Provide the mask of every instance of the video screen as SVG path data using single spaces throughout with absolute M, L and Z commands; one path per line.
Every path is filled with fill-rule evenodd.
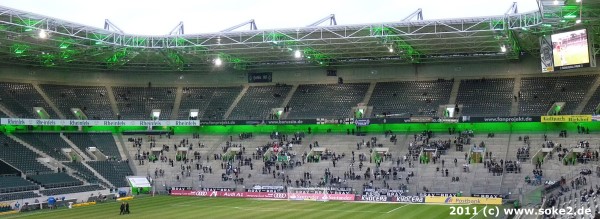
M 575 65 L 589 63 L 589 53 L 587 35 L 586 30 L 582 29 L 563 33 L 553 34 L 551 38 L 553 49 L 553 56 L 554 66 L 557 67 Z

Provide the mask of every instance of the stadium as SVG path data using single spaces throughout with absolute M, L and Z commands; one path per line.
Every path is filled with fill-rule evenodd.
M 0 218 L 148 218 L 520 218 L 600 218 L 600 110 L 600 72 L 595 65 L 600 48 L 600 0 L 536 0 L 534 10 L 522 11 L 516 3 L 506 5 L 506 13 L 475 17 L 427 19 L 427 8 L 417 8 L 392 22 L 342 24 L 334 13 L 301 27 L 260 29 L 260 22 L 253 19 L 216 32 L 189 33 L 181 22 L 165 35 L 128 33 L 106 18 L 103 28 L 0 5 Z M 515 214 L 514 209 L 573 209 L 567 214 Z

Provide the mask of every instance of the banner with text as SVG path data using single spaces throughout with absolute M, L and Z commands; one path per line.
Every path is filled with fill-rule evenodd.
M 425 199 L 425 203 L 431 203 L 452 204 L 475 204 L 496 205 L 501 205 L 502 203 L 502 198 L 490 198 L 468 197 L 455 197 L 433 196 L 426 196 Z
M 216 125 L 291 125 L 312 124 L 316 124 L 316 119 L 281 120 L 231 120 L 213 121 L 191 120 L 72 120 L 50 119 L 32 119 L 10 118 L 1 118 L 0 123 L 3 125 L 17 125 L 40 126 L 193 126 Z
M 185 190 L 172 190 L 170 195 L 177 196 L 186 196 L 209 197 L 223 197 L 246 198 L 256 198 L 277 199 L 287 199 L 287 193 L 260 192 L 234 192 L 212 191 L 207 191 Z
M 541 118 L 541 122 L 544 123 L 553 123 L 572 122 L 592 122 L 592 115 L 558 115 L 556 116 L 542 116 Z

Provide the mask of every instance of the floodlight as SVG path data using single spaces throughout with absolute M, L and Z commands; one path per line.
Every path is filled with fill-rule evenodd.
M 40 29 L 38 36 L 43 39 L 47 38 L 48 34 L 47 33 L 44 29 Z
M 222 60 L 220 58 L 216 58 L 214 61 L 214 63 L 216 66 L 220 66 L 222 64 Z
M 507 50 L 505 45 L 502 45 L 501 48 L 501 52 L 506 52 L 506 50 Z
M 581 23 L 581 19 L 577 19 L 576 22 L 577 24 Z
M 297 58 L 301 58 L 301 54 L 300 50 L 296 50 L 294 54 L 294 57 Z

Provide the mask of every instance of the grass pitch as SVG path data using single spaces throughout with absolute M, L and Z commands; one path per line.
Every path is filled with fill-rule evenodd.
M 434 205 L 390 203 L 341 202 L 337 201 L 321 202 L 310 201 L 262 200 L 226 198 L 176 197 L 172 196 L 141 197 L 129 201 L 131 214 L 127 215 L 119 215 L 120 202 L 113 202 L 69 209 L 63 207 L 55 210 L 45 210 L 23 213 L 1 217 L 0 218 L 25 218 L 29 219 L 38 218 L 42 219 L 55 218 L 63 219 L 68 218 L 97 219 L 120 218 L 141 218 L 145 219 L 160 218 L 224 218 L 231 219 L 238 218 L 243 219 L 266 218 L 272 219 L 295 218 L 307 219 L 350 218 L 363 219 L 408 218 L 406 219 L 453 218 L 476 219 L 485 218 L 481 215 L 450 216 L 450 205 Z

